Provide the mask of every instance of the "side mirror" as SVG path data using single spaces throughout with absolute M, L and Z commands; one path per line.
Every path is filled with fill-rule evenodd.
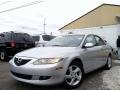
M 87 43 L 82 47 L 86 48 L 90 48 L 94 46 L 94 44 L 92 43 Z

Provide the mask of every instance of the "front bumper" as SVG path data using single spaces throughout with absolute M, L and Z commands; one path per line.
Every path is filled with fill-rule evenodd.
M 12 61 L 14 61 L 13 59 L 10 63 L 10 66 L 11 76 L 15 79 L 19 81 L 21 81 L 27 83 L 38 85 L 49 85 L 56 84 L 60 83 L 64 81 L 64 78 L 66 70 L 66 66 L 64 60 L 58 63 L 54 64 L 38 65 L 33 65 L 31 61 L 24 65 L 18 66 Z

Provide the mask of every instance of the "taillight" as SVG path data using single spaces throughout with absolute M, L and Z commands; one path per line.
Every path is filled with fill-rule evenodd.
M 15 47 L 16 45 L 15 41 L 11 41 L 11 43 L 10 41 L 11 47 Z

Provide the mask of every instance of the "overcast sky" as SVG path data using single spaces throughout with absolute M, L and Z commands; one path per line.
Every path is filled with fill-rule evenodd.
M 10 11 L 2 13 L 0 13 L 0 32 L 10 31 L 14 30 L 15 31 L 20 31 L 27 32 L 31 34 L 34 34 L 43 33 L 44 29 L 44 19 L 46 24 L 45 27 L 45 29 L 48 34 L 51 32 L 52 32 L 55 34 L 56 34 L 58 29 L 72 21 L 77 18 L 91 10 L 104 3 L 112 4 L 116 4 L 120 5 L 120 0 L 0 0 L 0 12 L 6 10 L 21 6 L 29 3 L 34 3 L 38 1 L 42 1 L 42 2 L 26 7 Z

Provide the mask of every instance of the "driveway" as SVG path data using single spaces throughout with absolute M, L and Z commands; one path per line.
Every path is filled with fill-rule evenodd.
M 120 61 L 118 60 L 114 60 L 113 63 L 113 68 L 112 66 L 111 70 L 103 70 L 103 68 L 97 70 L 93 72 L 86 75 L 85 76 L 83 82 L 79 88 L 73 90 L 120 90 Z M 51 90 L 49 89 L 54 90 L 66 90 L 62 85 L 48 86 L 37 86 L 24 83 L 16 81 L 17 80 L 12 79 L 10 75 L 8 62 L 0 62 L 0 90 Z

